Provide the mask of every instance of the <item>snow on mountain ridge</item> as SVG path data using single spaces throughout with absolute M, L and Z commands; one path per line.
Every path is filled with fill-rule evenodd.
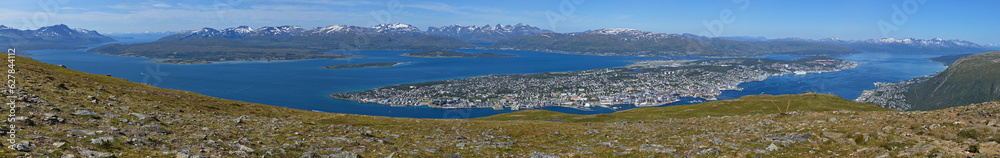
M 240 27 L 232 28 L 228 28 L 223 30 L 223 32 L 234 32 L 240 34 L 245 34 L 250 33 L 254 31 L 254 29 L 248 26 L 238 26 Z
M 588 33 L 597 34 L 606 34 L 611 35 L 627 33 L 633 34 L 638 33 L 646 33 L 646 31 L 636 30 L 638 29 L 624 28 L 607 28 L 605 29 L 601 29 L 588 32 Z
M 490 24 L 479 26 L 474 25 L 464 26 L 455 24 L 453 25 L 438 27 L 428 27 L 426 32 L 429 34 L 434 35 L 448 36 L 457 38 L 461 40 L 468 41 L 475 43 L 491 43 L 499 40 L 518 36 L 533 35 L 552 31 L 542 29 L 528 25 L 520 24 L 514 25 L 502 25 L 504 24 L 488 25 Z
M 292 35 L 297 34 L 304 31 L 305 30 L 298 26 L 292 26 L 287 25 L 283 26 L 279 26 L 275 27 L 268 26 L 259 28 L 258 30 L 251 34 L 251 35 L 255 36 L 270 35 L 274 35 L 287 34 Z
M 403 24 L 397 23 L 395 24 L 382 24 L 371 27 L 373 29 L 377 32 L 384 33 L 390 32 L 393 33 L 422 33 L 422 31 L 417 28 L 407 24 Z

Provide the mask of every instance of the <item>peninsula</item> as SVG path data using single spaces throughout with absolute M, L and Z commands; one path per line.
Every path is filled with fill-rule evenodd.
M 692 61 L 664 60 L 643 61 L 624 67 L 597 69 L 580 71 L 552 73 L 491 75 L 477 77 L 390 86 L 365 91 L 330 94 L 334 98 L 372 103 L 406 106 L 414 106 L 427 105 L 440 108 L 486 108 L 518 110 L 539 108 L 549 106 L 560 106 L 586 110 L 593 106 L 605 106 L 623 104 L 632 104 L 638 106 L 656 106 L 676 102 L 682 97 L 694 97 L 713 100 L 725 90 L 740 90 L 737 85 L 744 82 L 761 81 L 770 76 L 794 74 L 830 72 L 857 67 L 856 62 L 824 57 L 813 57 L 786 61 L 767 59 L 717 59 Z

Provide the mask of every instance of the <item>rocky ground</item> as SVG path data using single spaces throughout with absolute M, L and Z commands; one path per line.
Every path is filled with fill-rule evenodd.
M 163 89 L 110 77 L 83 73 L 18 57 L 18 89 L 13 93 L 4 93 L 5 101 L 17 100 L 15 116 L 1 128 L 3 137 L 17 136 L 14 144 L 3 140 L 2 145 L 11 147 L 0 150 L 0 157 L 417 157 L 916 157 L 1000 157 L 1000 101 L 932 111 L 889 111 L 867 112 L 839 111 L 799 111 L 755 115 L 631 121 L 569 123 L 565 122 L 518 120 L 510 121 L 456 120 L 394 118 L 313 112 L 213 98 L 189 92 Z M 15 133 L 10 133 L 9 124 L 15 125 Z

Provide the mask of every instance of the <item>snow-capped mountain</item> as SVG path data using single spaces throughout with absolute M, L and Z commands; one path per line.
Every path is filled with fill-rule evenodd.
M 371 27 L 375 32 L 382 33 L 395 33 L 400 34 L 419 33 L 423 33 L 422 31 L 417 28 L 407 24 L 400 24 L 396 23 L 398 24 L 384 24 L 378 25 Z
M 815 40 L 819 42 L 836 45 L 848 46 L 862 51 L 885 52 L 908 52 L 931 53 L 935 52 L 944 53 L 963 52 L 967 53 L 974 52 L 982 52 L 990 50 L 985 46 L 968 41 L 960 40 L 944 40 L 940 38 L 926 39 L 904 38 L 901 39 L 891 38 L 860 40 L 843 40 L 835 38 L 829 38 L 827 39 Z
M 551 31 L 542 29 L 528 25 L 521 24 L 511 25 L 505 25 L 497 24 L 495 25 L 473 26 L 467 26 L 455 25 L 439 27 L 428 27 L 427 33 L 433 35 L 450 36 L 465 41 L 473 43 L 491 43 L 512 37 L 530 35 L 534 35 Z
M 188 40 L 208 38 L 233 39 L 239 39 L 243 38 L 252 34 L 256 34 L 257 30 L 253 29 L 252 27 L 246 26 L 240 26 L 238 27 L 230 28 L 219 30 L 212 28 L 204 28 L 196 30 L 188 31 L 179 33 L 162 38 L 160 40 Z
M 340 25 L 333 25 L 325 27 L 320 27 L 313 30 L 309 30 L 305 32 L 308 34 L 317 35 L 329 34 L 350 33 L 367 33 L 374 32 L 371 28 L 367 27 L 354 26 Z
M 996 50 L 1000 50 L 1000 44 L 992 43 L 988 43 L 990 44 L 983 45 L 985 46 L 989 48 L 989 49 Z
M 298 26 L 291 26 L 285 25 L 287 26 L 270 26 L 262 27 L 258 29 L 251 34 L 251 36 L 255 36 L 276 35 L 296 35 L 306 31 L 306 30 Z
M 205 28 L 181 32 L 176 34 L 165 37 L 159 40 L 190 40 L 208 38 L 231 39 L 258 38 L 284 38 L 294 36 L 317 36 L 344 34 L 383 34 L 406 35 L 420 35 L 424 33 L 415 27 L 405 24 L 382 24 L 371 27 L 350 26 L 342 25 L 334 25 L 307 30 L 297 26 L 268 26 L 255 29 L 248 26 L 242 26 L 220 30 L 212 28 Z
M 65 49 L 74 48 L 80 45 L 97 44 L 107 42 L 115 41 L 114 39 L 105 36 L 95 31 L 78 28 L 74 29 L 62 24 L 57 25 L 42 27 L 36 30 L 22 30 L 0 25 L 0 40 L 13 42 L 3 42 L 0 46 L 27 49 Z
M 719 38 L 712 38 L 690 34 L 678 34 L 658 33 L 626 28 L 608 28 L 575 33 L 542 33 L 534 35 L 514 37 L 497 42 L 492 45 L 501 49 L 509 49 L 556 52 L 572 54 L 600 55 L 605 56 L 755 56 L 771 54 L 798 55 L 823 55 L 857 53 L 855 51 L 846 47 L 813 42 L 797 41 L 738 41 Z
M 79 38 L 83 39 L 96 38 L 103 40 L 105 42 L 110 41 L 114 41 L 106 37 L 95 31 L 77 28 L 73 30 L 66 25 L 62 24 L 57 25 L 49 26 L 40 28 L 37 30 L 26 30 L 27 32 L 31 32 L 34 36 L 44 38 L 62 39 L 71 38 Z
M 685 38 L 685 36 L 676 34 L 657 33 L 627 28 L 607 28 L 605 29 L 601 29 L 583 32 L 582 34 L 599 35 L 608 35 L 617 36 L 624 40 L 628 41 L 630 40 L 634 41 L 639 40 L 654 40 L 672 38 L 676 39 L 679 38 Z
M 421 49 L 465 48 L 473 45 L 451 37 L 430 35 L 410 25 L 404 24 L 383 24 L 369 27 L 341 25 L 333 25 L 308 29 L 297 26 L 269 26 L 258 28 L 243 26 L 223 29 L 205 28 L 194 30 L 184 31 L 168 36 L 159 39 L 154 45 L 174 45 L 178 43 L 193 43 L 205 45 L 215 45 L 221 47 L 277 47 L 301 49 L 330 51 L 334 50 L 399 49 L 413 50 Z
M 969 53 L 980 52 L 989 50 L 990 45 L 980 45 L 973 42 L 961 40 L 946 40 L 939 38 L 926 39 L 906 38 L 899 39 L 895 38 L 870 39 L 862 40 L 848 40 L 840 39 L 835 37 L 819 39 L 789 38 L 769 39 L 762 37 L 753 38 L 737 37 L 721 37 L 727 39 L 743 41 L 800 41 L 815 42 L 841 46 L 845 46 L 860 50 L 860 51 L 879 52 L 917 53 Z

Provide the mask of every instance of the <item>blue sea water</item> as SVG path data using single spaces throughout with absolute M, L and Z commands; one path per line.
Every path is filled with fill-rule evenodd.
M 396 107 L 336 99 L 326 96 L 333 93 L 366 90 L 383 86 L 479 76 L 493 74 L 516 74 L 571 71 L 624 66 L 631 61 L 661 59 L 648 57 L 612 57 L 573 55 L 527 51 L 493 50 L 459 50 L 465 52 L 479 53 L 486 52 L 518 55 L 510 58 L 420 58 L 399 56 L 409 51 L 356 51 L 331 53 L 359 55 L 361 57 L 348 59 L 326 59 L 266 62 L 231 62 L 214 64 L 178 65 L 147 63 L 152 59 L 112 56 L 88 53 L 82 50 L 43 50 L 29 51 L 30 57 L 51 64 L 64 65 L 71 69 L 96 74 L 106 74 L 136 82 L 146 83 L 165 88 L 190 91 L 215 97 L 301 109 L 329 112 L 398 117 L 429 118 L 471 118 L 513 112 L 508 110 L 478 109 L 443 109 L 424 107 Z M 922 55 L 875 53 L 834 56 L 843 59 L 863 62 L 858 68 L 837 72 L 817 74 L 776 76 L 763 81 L 740 84 L 744 91 L 725 91 L 719 99 L 731 99 L 746 95 L 767 94 L 796 94 L 808 91 L 833 94 L 849 99 L 856 98 L 862 90 L 873 89 L 873 82 L 896 82 L 940 71 L 945 67 L 924 59 L 937 55 Z M 341 69 L 324 69 L 323 66 L 346 64 L 369 63 L 375 62 L 409 62 L 402 65 L 392 67 Z M 587 111 L 558 107 L 546 107 L 545 110 L 579 114 L 611 113 L 617 110 L 599 108 Z M 788 60 L 801 57 L 789 56 L 769 56 L 765 58 Z M 671 105 L 691 104 L 687 101 L 699 99 L 685 98 L 681 101 Z M 133 43 L 148 39 L 134 39 L 121 43 Z M 631 106 L 623 106 L 621 110 L 635 108 Z

